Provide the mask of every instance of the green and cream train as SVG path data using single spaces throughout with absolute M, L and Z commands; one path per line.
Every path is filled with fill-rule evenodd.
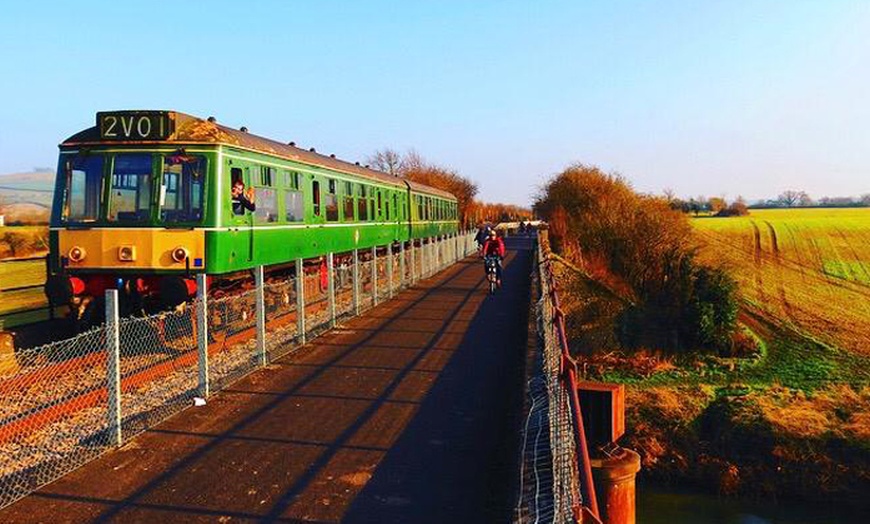
M 97 113 L 96 125 L 80 132 L 61 143 L 50 232 L 51 251 L 46 293 L 54 305 L 76 302 L 81 297 L 98 297 L 111 287 L 128 292 L 171 306 L 195 293 L 195 273 L 223 278 L 257 266 L 280 265 L 301 258 L 452 234 L 458 230 L 458 203 L 452 194 L 315 152 L 250 134 L 244 127 L 236 130 L 217 124 L 213 118 L 203 119 L 172 111 L 115 111 Z M 254 204 L 243 206 L 240 198 Z

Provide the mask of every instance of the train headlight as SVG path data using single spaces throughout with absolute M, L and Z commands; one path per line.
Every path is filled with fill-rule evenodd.
M 86 255 L 87 255 L 86 251 L 83 247 L 77 246 L 73 246 L 68 253 L 68 258 L 73 262 L 80 262 L 85 259 Z
M 171 256 L 174 261 L 179 263 L 182 262 L 188 258 L 189 254 L 188 250 L 184 247 L 180 246 L 173 249 L 171 253 Z
M 136 260 L 136 250 L 135 246 L 129 245 L 119 246 L 117 255 L 119 260 L 125 262 L 130 262 Z

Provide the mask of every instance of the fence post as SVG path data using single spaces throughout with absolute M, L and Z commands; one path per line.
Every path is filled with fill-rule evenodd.
M 334 264 L 334 253 L 330 252 L 327 255 L 327 260 L 328 284 L 327 284 L 329 316 L 330 320 L 329 324 L 330 328 L 336 328 L 336 304 Z
M 424 279 L 425 277 L 428 266 L 427 254 L 428 250 L 426 242 L 427 238 L 421 238 L 420 241 L 420 280 Z
M 297 326 L 297 338 L 302 345 L 306 342 L 305 323 L 305 308 L 304 289 L 305 279 L 303 263 L 303 259 L 297 258 L 295 262 L 296 280 L 296 304 Z
M 428 251 L 427 270 L 427 276 L 431 276 L 436 272 L 435 265 L 435 252 L 434 237 L 429 237 Z
M 118 293 L 116 289 L 108 289 L 105 293 L 105 303 L 107 354 L 108 423 L 110 443 L 116 446 L 122 445 L 121 421 L 121 389 L 119 319 L 118 312 Z
M 377 246 L 373 246 L 371 249 L 371 267 L 372 299 L 372 305 L 374 306 L 379 303 L 378 296 L 377 261 Z
M 405 275 L 406 266 L 405 257 L 405 243 L 400 241 L 399 248 L 399 253 L 400 257 L 399 260 L 399 266 L 400 278 L 399 285 L 400 289 L 406 286 Z
M 415 252 L 415 243 L 413 238 L 410 238 L 408 247 L 409 265 L 409 273 L 408 286 L 413 285 L 415 282 L 416 265 Z
M 265 298 L 264 269 L 262 265 L 258 265 L 255 269 L 255 273 L 256 323 L 256 345 L 258 358 L 260 365 L 265 366 L 267 362 L 265 331 Z
M 353 283 L 352 290 L 354 316 L 358 316 L 360 313 L 360 297 L 359 274 L 360 276 L 359 267 L 359 253 L 358 249 L 353 249 L 353 262 L 352 275 Z
M 393 244 L 391 243 L 387 245 L 387 256 L 386 263 L 388 286 L 388 294 L 389 298 L 393 298 L 394 294 L 394 265 Z
M 205 274 L 197 274 L 196 278 L 197 284 L 197 309 L 196 313 L 197 325 L 197 337 L 198 379 L 198 389 L 200 397 L 207 398 L 209 395 L 209 377 L 208 344 L 207 289 L 207 282 Z

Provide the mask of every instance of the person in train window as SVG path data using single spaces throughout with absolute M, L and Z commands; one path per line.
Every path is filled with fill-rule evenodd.
M 233 184 L 231 192 L 233 213 L 237 215 L 243 215 L 246 210 L 253 212 L 255 211 L 254 192 L 253 188 L 245 189 L 244 182 L 241 180 L 236 180 Z

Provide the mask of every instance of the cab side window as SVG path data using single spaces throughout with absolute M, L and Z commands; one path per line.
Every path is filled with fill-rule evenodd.
M 230 186 L 233 215 L 238 216 L 243 216 L 247 211 L 254 212 L 256 208 L 255 204 L 253 191 L 245 186 L 242 169 L 238 167 L 231 168 Z

